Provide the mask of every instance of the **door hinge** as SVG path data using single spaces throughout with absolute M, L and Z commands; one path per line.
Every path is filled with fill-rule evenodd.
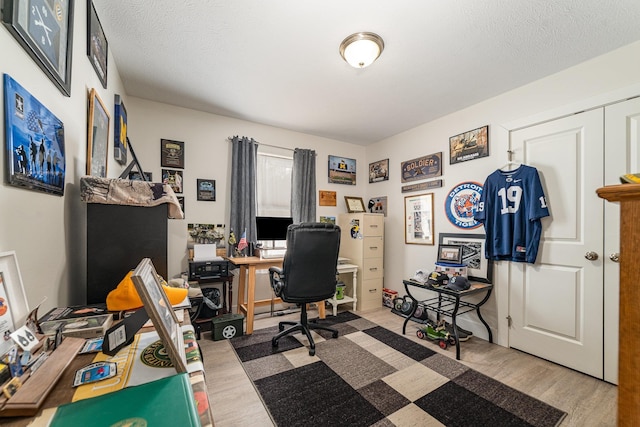
M 512 325 L 512 318 L 509 314 L 506 318 L 508 322 L 508 327 L 511 327 Z

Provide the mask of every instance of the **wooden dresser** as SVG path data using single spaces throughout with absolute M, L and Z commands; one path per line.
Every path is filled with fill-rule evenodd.
M 382 306 L 382 294 L 384 275 L 384 218 L 383 214 L 361 213 L 339 214 L 338 224 L 341 228 L 340 256 L 350 259 L 351 263 L 357 265 L 359 272 L 355 286 L 357 294 L 357 310 L 366 310 Z

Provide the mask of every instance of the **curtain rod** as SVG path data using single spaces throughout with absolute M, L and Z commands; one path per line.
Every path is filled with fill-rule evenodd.
M 259 145 L 265 145 L 263 146 L 274 148 L 286 150 L 290 151 L 295 152 L 295 149 L 268 144 L 265 143 L 255 142 Z M 230 142 L 232 141 L 233 137 L 229 137 L 226 139 Z

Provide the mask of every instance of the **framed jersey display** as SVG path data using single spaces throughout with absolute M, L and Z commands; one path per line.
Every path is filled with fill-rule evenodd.
M 10 32 L 64 95 L 70 96 L 71 80 L 72 38 L 73 16 L 73 0 L 58 0 L 54 1 L 42 0 L 2 0 L 2 19 Z

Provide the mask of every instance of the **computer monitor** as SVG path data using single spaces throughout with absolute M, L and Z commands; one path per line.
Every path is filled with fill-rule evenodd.
M 288 226 L 293 223 L 292 217 L 273 217 L 259 216 L 256 217 L 257 237 L 257 241 L 269 241 L 273 242 L 278 241 L 286 241 L 287 231 Z

